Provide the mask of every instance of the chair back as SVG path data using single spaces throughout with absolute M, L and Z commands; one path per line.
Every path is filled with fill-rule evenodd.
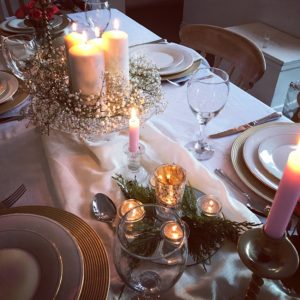
M 266 69 L 266 63 L 262 51 L 250 40 L 242 36 L 227 29 L 211 25 L 195 24 L 183 25 L 179 33 L 181 42 L 182 44 L 194 49 L 207 59 L 211 66 L 220 68 L 224 70 L 229 74 L 230 80 L 232 82 L 245 90 L 252 88 L 255 83 L 262 77 Z
M 15 15 L 16 10 L 22 5 L 24 4 L 24 0 L 0 0 L 0 21 L 2 21 L 7 17 Z

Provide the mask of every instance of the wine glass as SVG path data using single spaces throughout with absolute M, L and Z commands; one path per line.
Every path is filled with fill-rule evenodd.
M 187 97 L 189 106 L 196 117 L 199 124 L 199 136 L 196 141 L 189 142 L 186 146 L 194 155 L 199 160 L 206 160 L 211 158 L 214 153 L 214 149 L 211 145 L 207 143 L 205 132 L 206 124 L 220 112 L 224 106 L 227 100 L 229 91 L 229 77 L 227 73 L 220 69 L 211 67 L 198 70 L 189 81 L 187 87 Z
M 99 36 L 103 35 L 102 34 L 107 28 L 109 24 L 111 16 L 111 12 L 110 7 L 108 1 L 100 0 L 86 0 L 85 3 L 85 14 L 86 20 L 88 24 L 95 33 L 97 36 L 97 30 L 99 30 Z
M 118 273 L 127 286 L 133 289 L 136 293 L 138 300 L 141 295 L 145 299 L 155 299 L 160 293 L 165 291 L 172 287 L 179 279 L 185 268 L 188 255 L 187 238 L 185 226 L 174 210 L 155 204 L 145 204 L 133 208 L 122 217 L 116 231 L 114 242 L 114 262 Z M 162 208 L 166 214 L 162 215 L 160 212 Z
M 33 64 L 34 60 L 34 56 L 36 55 L 37 50 L 37 46 L 36 39 L 34 35 L 26 34 L 17 34 L 9 36 L 5 37 L 2 37 L 2 52 L 3 56 L 8 68 L 11 70 L 14 75 L 23 80 L 26 79 L 36 71 Z

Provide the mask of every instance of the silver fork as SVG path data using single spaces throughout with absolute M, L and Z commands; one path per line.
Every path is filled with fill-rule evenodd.
M 219 169 L 215 169 L 214 171 L 216 175 L 217 175 L 227 183 L 235 190 L 241 194 L 247 199 L 247 203 L 246 204 L 247 208 L 256 214 L 265 217 L 267 217 L 270 207 L 269 205 L 264 206 L 263 210 L 258 209 L 253 206 L 251 197 L 236 184 L 225 174 L 223 170 Z
M 8 197 L 7 198 L 0 202 L 0 206 L 4 208 L 8 208 L 12 206 L 26 191 L 26 187 L 22 184 Z

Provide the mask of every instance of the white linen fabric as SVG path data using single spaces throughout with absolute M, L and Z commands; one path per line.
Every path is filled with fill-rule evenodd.
M 95 193 L 100 192 L 107 194 L 118 207 L 123 197 L 112 176 L 120 172 L 127 162 L 127 158 L 123 150 L 124 145 L 129 141 L 126 130 L 112 137 L 96 141 L 81 141 L 77 137 L 59 132 L 52 132 L 50 136 L 43 137 L 43 141 L 47 158 L 57 194 L 65 209 L 81 217 L 97 231 L 104 243 L 109 257 L 111 274 L 109 299 L 118 299 L 123 284 L 115 271 L 112 256 L 113 230 L 108 224 L 97 222 L 91 214 L 91 199 Z M 151 174 L 156 167 L 163 163 L 177 163 L 187 170 L 188 181 L 195 187 L 207 193 L 216 195 L 222 203 L 224 215 L 229 219 L 241 222 L 245 220 L 258 223 L 257 217 L 247 210 L 244 205 L 229 196 L 223 184 L 214 176 L 183 147 L 166 136 L 149 122 L 141 128 L 141 142 L 146 149 L 142 159 L 142 166 Z M 241 298 L 245 291 L 249 280 L 249 271 L 244 267 L 235 250 L 235 245 L 227 243 L 215 255 L 206 273 L 201 265 L 188 267 L 179 281 L 171 290 L 161 296 L 164 299 L 220 299 Z M 273 299 L 274 293 L 270 296 L 266 285 L 261 295 L 268 295 L 268 299 Z M 129 292 L 127 288 L 121 299 L 130 299 Z

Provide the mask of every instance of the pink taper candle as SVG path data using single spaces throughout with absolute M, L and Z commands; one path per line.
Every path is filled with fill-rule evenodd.
M 284 234 L 295 207 L 300 196 L 300 141 L 299 139 L 298 149 L 290 153 L 287 163 L 285 167 L 284 173 L 279 185 L 278 189 L 264 228 L 265 233 L 269 236 L 277 239 L 281 238 Z
M 139 143 L 139 118 L 137 117 L 136 110 L 135 108 L 132 108 L 131 113 L 131 117 L 129 120 L 129 151 L 134 153 L 138 151 Z

